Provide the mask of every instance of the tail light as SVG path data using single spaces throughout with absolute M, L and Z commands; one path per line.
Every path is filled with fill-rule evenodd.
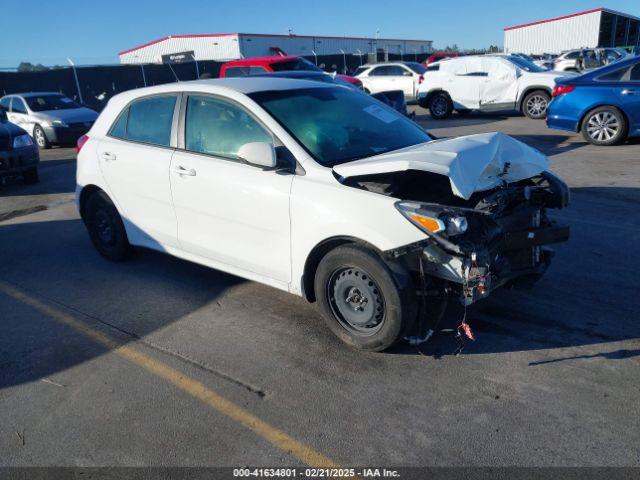
M 567 94 L 575 90 L 576 87 L 573 85 L 555 85 L 552 95 L 555 97 L 562 95 Z
M 422 75 L 420 75 L 418 79 L 418 84 L 422 84 L 424 81 L 424 76 Z
M 77 154 L 79 154 L 81 150 L 84 145 L 89 139 L 90 138 L 86 135 L 82 135 L 77 141 L 77 147 L 76 145 Z

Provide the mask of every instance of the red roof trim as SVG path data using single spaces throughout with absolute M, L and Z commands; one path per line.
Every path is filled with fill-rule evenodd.
M 268 37 L 289 38 L 289 37 L 300 38 L 338 39 L 359 40 L 373 40 L 373 37 L 349 37 L 313 35 L 296 35 L 274 34 L 262 34 L 240 33 L 208 33 L 204 34 L 187 34 L 169 35 L 146 43 L 126 50 L 120 51 L 117 55 L 122 55 L 153 45 L 162 42 L 171 38 L 194 38 L 211 37 L 234 36 Z M 379 41 L 419 42 L 432 42 L 432 40 L 402 39 L 385 38 L 378 38 Z
M 579 12 L 573 14 L 537 21 L 533 22 L 504 28 L 504 31 L 512 30 L 540 24 L 561 20 L 578 16 L 589 14 L 606 10 L 605 8 L 601 7 L 593 9 Z

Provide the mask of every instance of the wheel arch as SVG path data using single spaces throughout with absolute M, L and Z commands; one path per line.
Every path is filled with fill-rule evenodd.
M 94 184 L 88 184 L 83 187 L 80 193 L 78 201 L 78 205 L 80 216 L 84 221 L 85 209 L 86 203 L 88 198 L 94 193 L 100 191 L 104 192 L 108 197 L 108 194 L 101 188 Z
M 335 236 L 323 240 L 313 247 L 307 256 L 305 261 L 301 283 L 303 298 L 310 302 L 316 302 L 314 287 L 315 275 L 322 259 L 332 250 L 340 246 L 349 245 L 356 245 L 361 246 L 380 255 L 381 251 L 370 243 L 357 237 L 347 236 Z
M 539 90 L 545 91 L 549 96 L 551 101 L 553 90 L 549 86 L 543 85 L 532 85 L 526 87 L 520 96 L 518 103 L 518 111 L 522 111 L 525 97 L 534 91 Z

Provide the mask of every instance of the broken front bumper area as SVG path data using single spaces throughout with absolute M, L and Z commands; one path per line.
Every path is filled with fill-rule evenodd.
M 503 285 L 531 285 L 547 270 L 554 252 L 545 245 L 567 241 L 569 237 L 569 226 L 550 225 L 545 227 L 527 229 L 522 231 L 505 233 L 501 241 L 487 248 L 481 248 L 463 254 L 451 253 L 436 244 L 425 245 L 421 251 L 422 271 L 426 274 L 452 283 L 459 292 L 462 303 L 468 305 L 488 296 L 490 292 Z

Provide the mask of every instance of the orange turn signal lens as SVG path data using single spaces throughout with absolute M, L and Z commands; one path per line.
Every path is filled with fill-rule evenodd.
M 444 225 L 442 221 L 436 218 L 426 216 L 413 213 L 409 214 L 409 216 L 412 220 L 421 226 L 425 229 L 434 233 L 444 230 Z

